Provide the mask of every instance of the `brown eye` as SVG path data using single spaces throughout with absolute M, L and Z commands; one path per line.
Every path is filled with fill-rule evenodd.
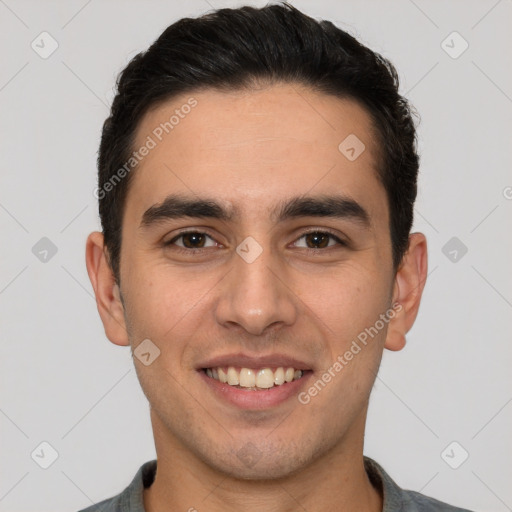
M 318 231 L 313 231 L 308 233 L 304 233 L 298 240 L 305 239 L 305 244 L 300 244 L 296 245 L 296 246 L 314 250 L 317 249 L 322 249 L 336 245 L 346 245 L 343 241 L 336 236 L 328 232 Z M 333 243 L 329 242 L 333 241 Z
M 214 247 L 215 243 L 211 237 L 205 233 L 195 231 L 191 231 L 182 233 L 168 242 L 165 243 L 166 246 L 170 246 L 175 245 L 182 248 L 189 249 L 201 249 L 207 247 L 205 244 L 209 238 L 213 242 L 213 245 L 209 245 Z M 176 242 L 181 239 L 181 244 Z
M 183 235 L 182 234 L 183 244 L 184 246 L 188 248 L 193 248 L 202 247 L 205 241 L 205 237 L 204 234 L 198 233 L 188 233 Z
M 311 247 L 314 248 L 323 248 L 327 246 L 329 241 L 330 235 L 314 232 L 316 233 L 310 233 L 306 235 L 306 238 L 307 242 L 311 242 L 315 247 Z

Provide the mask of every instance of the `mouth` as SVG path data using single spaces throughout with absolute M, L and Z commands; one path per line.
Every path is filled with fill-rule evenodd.
M 204 361 L 197 367 L 197 373 L 210 391 L 213 400 L 245 410 L 263 410 L 278 406 L 298 395 L 313 375 L 313 370 L 311 365 L 293 358 L 277 354 L 261 357 L 255 357 L 244 354 L 233 354 L 228 356 L 223 356 Z
M 297 398 L 298 394 L 306 387 L 308 382 L 313 376 L 313 365 L 289 355 L 276 353 L 263 355 L 238 352 L 239 353 L 226 354 L 203 360 L 196 367 L 197 373 L 206 386 L 213 401 L 245 410 L 267 410 L 287 402 L 293 403 L 292 398 Z
M 210 378 L 232 387 L 249 391 L 267 391 L 278 386 L 282 386 L 297 380 L 301 379 L 308 370 L 302 370 L 291 367 L 285 367 L 281 366 L 276 368 L 267 367 L 261 368 L 256 368 L 236 367 L 232 366 L 224 367 L 220 367 L 205 368 L 201 370 Z

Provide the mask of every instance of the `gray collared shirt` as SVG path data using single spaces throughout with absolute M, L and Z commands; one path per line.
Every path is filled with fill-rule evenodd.
M 380 465 L 368 457 L 364 457 L 365 468 L 370 480 L 374 486 L 383 492 L 383 512 L 472 512 L 468 510 L 452 506 L 414 491 L 403 490 L 396 484 Z M 81 512 L 145 512 L 143 501 L 143 489 L 149 487 L 153 482 L 156 473 L 157 461 L 152 460 L 142 464 L 132 481 L 124 491 L 119 494 L 80 511 Z

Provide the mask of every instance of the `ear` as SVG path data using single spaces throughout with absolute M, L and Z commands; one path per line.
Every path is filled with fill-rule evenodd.
M 107 250 L 104 244 L 104 238 L 102 233 L 98 232 L 93 232 L 88 237 L 86 245 L 86 265 L 90 280 L 93 287 L 96 299 L 98 311 L 105 329 L 105 334 L 112 343 L 125 346 L 129 345 L 129 341 L 125 324 L 124 311 L 124 307 L 121 301 L 119 286 L 116 282 L 111 268 L 107 258 Z
M 393 295 L 393 308 L 396 315 L 389 321 L 385 345 L 387 349 L 395 351 L 404 348 L 406 341 L 406 334 L 411 328 L 416 318 L 418 311 L 427 275 L 427 244 L 425 236 L 421 233 L 412 233 L 409 238 L 409 246 L 396 274 Z

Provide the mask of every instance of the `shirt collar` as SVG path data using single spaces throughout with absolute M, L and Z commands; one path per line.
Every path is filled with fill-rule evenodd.
M 403 491 L 377 462 L 370 458 L 365 456 L 364 459 L 364 467 L 372 484 L 381 494 L 383 498 L 383 507 L 382 512 L 398 512 L 402 509 L 403 499 L 402 501 Z M 142 464 L 129 486 L 125 490 L 121 499 L 129 506 L 128 510 L 135 512 L 145 512 L 143 504 L 143 494 L 144 488 L 148 488 L 153 482 L 156 474 L 157 464 L 157 460 L 155 459 Z

